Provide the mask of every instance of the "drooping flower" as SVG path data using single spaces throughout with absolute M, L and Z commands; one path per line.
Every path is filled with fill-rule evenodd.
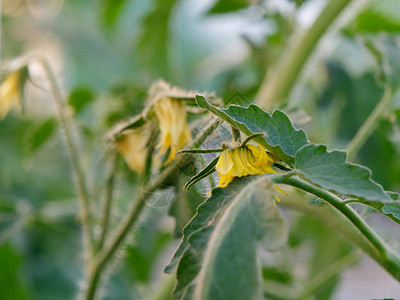
M 165 163 L 171 162 L 177 152 L 182 149 L 185 144 L 192 139 L 191 133 L 186 120 L 186 109 L 184 103 L 181 101 L 167 97 L 163 97 L 154 104 L 154 110 L 158 120 L 161 133 L 160 141 L 157 146 L 159 148 L 159 157 L 164 154 L 170 149 L 169 155 Z
M 20 86 L 19 88 L 20 80 L 20 74 L 19 70 L 14 72 L 10 73 L 4 81 L 0 86 L 0 120 L 4 119 L 5 117 L 11 109 L 11 108 L 16 107 L 19 111 L 21 108 L 21 103 Z
M 147 151 L 146 150 L 147 137 L 143 133 L 142 129 L 133 129 L 129 130 L 126 130 L 122 132 L 116 143 L 117 149 L 124 158 L 129 168 L 138 173 L 142 173 L 144 171 L 146 160 Z
M 272 168 L 272 166 L 277 160 L 269 155 L 267 153 L 262 147 L 257 147 L 253 145 L 248 145 L 228 150 L 230 149 L 225 149 L 222 153 L 216 165 L 217 174 L 220 176 L 218 187 L 224 188 L 232 181 L 234 177 L 241 177 L 251 175 L 259 175 L 267 173 L 276 173 Z

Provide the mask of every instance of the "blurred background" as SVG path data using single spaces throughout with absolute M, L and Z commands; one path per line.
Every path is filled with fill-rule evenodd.
M 94 1 L 64 0 L 1 0 L 1 63 L 40 53 L 49 60 L 75 119 L 93 199 L 99 199 L 103 188 L 100 182 L 105 177 L 104 156 L 104 134 L 117 122 L 139 113 L 144 105 L 149 87 L 156 80 L 161 78 L 184 89 L 214 92 L 228 102 L 237 98 L 243 103 L 252 102 L 266 72 L 278 59 L 283 50 L 290 46 L 292 35 L 311 25 L 327 1 L 323 0 L 277 0 L 251 1 L 197 0 L 102 0 Z M 55 109 L 48 84 L 39 65 L 32 62 L 29 66 L 30 79 L 25 89 L 23 114 L 11 113 L 0 123 L 0 299 L 72 299 L 77 295 L 82 277 L 81 231 L 77 215 L 78 209 L 67 156 L 55 116 Z M 353 1 L 322 40 L 309 62 L 284 108 L 291 116 L 297 126 L 305 129 L 311 142 L 328 144 L 329 149 L 344 149 L 383 95 L 383 84 L 390 85 L 394 90 L 390 108 L 355 160 L 373 170 L 373 178 L 388 190 L 400 192 L 400 95 L 397 91 L 400 75 L 400 0 Z M 179 241 L 174 235 L 174 219 L 168 215 L 168 207 L 149 207 L 131 234 L 122 259 L 113 269 L 103 295 L 105 299 L 156 299 L 152 292 L 168 284 L 162 271 Z M 288 248 L 263 258 L 265 283 L 272 282 L 297 287 L 354 249 L 318 220 L 301 213 L 283 209 L 290 228 Z M 382 299 L 386 297 L 400 297 L 400 285 L 370 259 L 365 259 L 331 279 L 314 295 L 314 299 Z M 115 222 L 133 199 L 136 177 L 121 161 L 117 179 L 116 208 L 113 214 Z M 360 208 L 367 219 L 395 250 L 400 250 L 400 233 L 394 222 L 382 216 Z M 100 200 L 92 205 L 95 212 L 99 209 Z

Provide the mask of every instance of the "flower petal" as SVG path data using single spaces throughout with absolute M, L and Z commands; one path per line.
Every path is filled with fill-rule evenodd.
M 216 165 L 216 168 L 218 175 L 224 175 L 231 171 L 234 165 L 234 164 L 228 149 L 225 149 L 222 153 Z

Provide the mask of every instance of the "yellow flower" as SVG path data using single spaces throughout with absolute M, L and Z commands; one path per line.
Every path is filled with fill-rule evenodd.
M 117 145 L 117 149 L 124 158 L 128 166 L 134 171 L 141 174 L 144 170 L 146 161 L 147 150 L 146 152 L 146 145 L 147 139 L 143 132 L 139 130 L 125 130 L 118 139 L 116 145 Z
M 19 86 L 20 80 L 20 71 L 16 71 L 8 75 L 8 76 L 0 87 L 0 120 L 5 118 L 5 117 L 13 106 L 17 107 L 20 111 L 21 105 L 21 98 Z
M 266 173 L 277 173 L 272 169 L 272 165 L 277 161 L 273 157 L 269 156 L 263 148 L 250 145 L 239 147 L 231 150 L 225 149 L 222 153 L 216 165 L 217 174 L 220 176 L 218 187 L 224 188 L 232 181 L 234 177 L 241 177 L 251 175 L 258 175 Z
M 186 120 L 186 109 L 183 102 L 172 98 L 164 97 L 157 101 L 154 105 L 154 110 L 158 119 L 161 133 L 160 141 L 157 147 L 160 148 L 158 156 L 160 156 L 166 153 L 170 149 L 169 155 L 166 161 L 167 164 L 172 160 L 177 152 L 182 149 L 185 144 L 192 139 L 191 133 Z

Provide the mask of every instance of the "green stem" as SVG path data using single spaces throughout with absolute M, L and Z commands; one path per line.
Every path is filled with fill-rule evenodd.
M 143 188 L 138 191 L 137 199 L 117 228 L 114 235 L 110 237 L 110 241 L 98 254 L 92 265 L 88 278 L 87 288 L 84 292 L 84 299 L 91 300 L 95 298 L 96 293 L 103 271 L 116 252 L 121 246 L 133 224 L 134 224 L 144 206 L 146 200 L 170 177 L 175 175 L 180 170 L 179 167 L 186 163 L 190 158 L 190 154 L 183 154 L 173 160 L 170 164 L 159 176 L 154 182 L 148 182 Z M 215 120 L 204 130 L 192 144 L 191 148 L 198 148 L 212 132 L 220 122 L 219 120 Z
M 400 281 L 400 259 L 397 254 L 393 252 L 377 234 L 373 230 L 351 207 L 344 205 L 341 199 L 329 192 L 297 178 L 291 177 L 289 178 L 284 175 L 280 175 L 276 176 L 270 176 L 271 180 L 275 183 L 287 184 L 293 186 L 310 193 L 324 200 L 343 214 L 358 230 L 369 242 L 372 245 L 379 256 L 380 260 L 377 260 L 392 276 Z
M 351 252 L 338 260 L 311 279 L 306 285 L 298 298 L 301 299 L 310 299 L 315 293 L 319 289 L 327 282 L 331 279 L 339 274 L 344 270 L 357 262 L 362 258 L 362 254 L 359 252 Z
M 105 197 L 101 212 L 100 227 L 102 231 L 98 245 L 98 250 L 102 249 L 108 232 L 110 215 L 113 196 L 115 173 L 116 169 L 117 157 L 116 153 L 112 154 L 111 162 L 108 175 L 107 174 L 105 193 Z
M 375 108 L 371 113 L 362 126 L 361 126 L 356 134 L 350 142 L 347 147 L 348 156 L 348 160 L 352 160 L 376 128 L 381 117 L 390 103 L 392 98 L 392 93 L 390 87 L 386 85 L 384 89 L 384 93 L 381 99 L 378 104 Z
M 80 159 L 78 153 L 78 148 L 74 141 L 70 121 L 65 112 L 64 102 L 57 84 L 55 76 L 51 68 L 46 59 L 40 57 L 38 59 L 42 65 L 46 76 L 49 82 L 52 94 L 56 104 L 57 114 L 60 125 L 65 137 L 66 144 L 74 175 L 73 177 L 80 205 L 80 215 L 83 229 L 85 248 L 89 253 L 84 257 L 88 258 L 87 267 L 88 269 L 89 262 L 93 254 L 93 239 L 91 225 L 88 194 L 85 182 L 86 182 Z
M 256 133 L 251 135 L 250 135 L 244 140 L 240 146 L 242 147 L 247 145 L 247 143 L 248 143 L 252 140 L 258 137 L 261 137 L 265 135 L 264 133 Z
M 277 104 L 281 103 L 290 93 L 299 75 L 308 59 L 322 36 L 328 28 L 345 7 L 352 1 L 350 0 L 330 0 L 317 19 L 311 27 L 300 38 L 296 40 L 294 45 L 287 47 L 287 51 L 283 55 L 278 65 L 266 75 L 256 96 L 256 103 L 266 108 L 270 106 L 274 102 Z

